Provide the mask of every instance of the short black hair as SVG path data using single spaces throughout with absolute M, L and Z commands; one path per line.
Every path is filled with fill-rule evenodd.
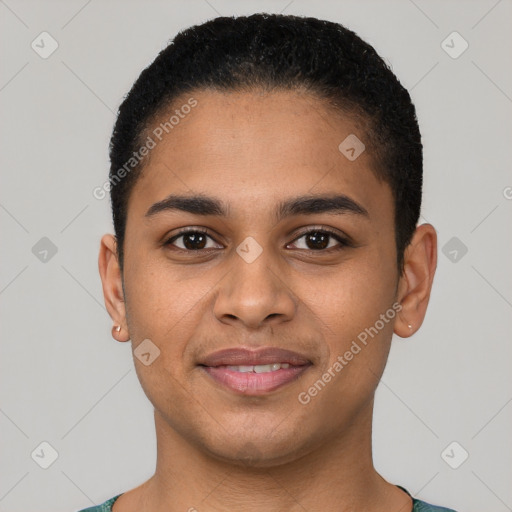
M 119 262 L 123 270 L 123 250 L 128 204 L 131 192 L 147 160 L 132 163 L 132 168 L 119 179 L 119 172 L 140 148 L 152 122 L 184 94 L 207 89 L 226 92 L 254 90 L 302 90 L 322 99 L 336 112 L 353 115 L 364 127 L 363 140 L 372 162 L 372 169 L 378 178 L 390 185 L 394 202 L 395 235 L 398 269 L 402 274 L 404 251 L 411 241 L 420 213 L 422 190 L 422 143 L 415 110 L 409 94 L 374 48 L 341 24 L 309 17 L 259 13 L 248 16 L 219 17 L 181 31 L 140 75 L 120 105 L 110 144 L 110 195 Z

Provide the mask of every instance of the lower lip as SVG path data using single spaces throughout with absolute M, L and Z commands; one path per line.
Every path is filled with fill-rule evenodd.
M 239 372 L 231 370 L 225 367 L 203 367 L 206 372 L 216 381 L 226 387 L 240 394 L 256 396 L 261 395 L 275 390 L 296 379 L 312 365 L 302 365 L 265 373 L 245 372 Z

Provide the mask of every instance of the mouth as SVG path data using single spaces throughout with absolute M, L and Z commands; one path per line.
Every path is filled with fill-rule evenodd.
M 269 393 L 288 384 L 299 378 L 312 364 L 310 360 L 298 353 L 278 348 L 267 347 L 256 351 L 243 348 L 221 350 L 206 357 L 199 365 L 212 379 L 222 386 L 238 394 L 256 396 Z

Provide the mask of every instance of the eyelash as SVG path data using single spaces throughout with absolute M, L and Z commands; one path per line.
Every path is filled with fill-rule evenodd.
M 349 239 L 342 236 L 333 230 L 325 227 L 312 228 L 299 234 L 291 243 L 295 242 L 306 235 L 313 233 L 319 233 L 326 234 L 335 239 L 339 244 L 338 246 L 322 249 L 300 249 L 300 250 L 312 253 L 324 253 L 334 251 L 342 250 L 347 247 L 354 247 L 354 244 Z M 207 236 L 218 243 L 209 233 L 208 231 L 202 228 L 190 228 L 181 231 L 165 241 L 163 245 L 166 246 L 171 246 L 173 242 L 187 234 L 201 234 Z M 190 253 L 196 253 L 208 251 L 210 249 L 198 249 L 196 250 L 184 249 L 174 246 L 174 249 L 180 251 Z

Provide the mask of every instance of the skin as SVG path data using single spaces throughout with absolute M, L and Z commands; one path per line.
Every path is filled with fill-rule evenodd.
M 430 224 L 419 225 L 405 254 L 405 271 L 400 277 L 396 264 L 392 190 L 372 173 L 371 146 L 352 162 L 337 150 L 341 141 L 354 132 L 364 143 L 364 130 L 351 118 L 333 114 L 321 100 L 302 92 L 229 92 L 197 91 L 192 95 L 199 103 L 154 149 L 129 199 L 123 276 L 119 267 L 114 236 L 107 233 L 101 240 L 99 264 L 106 307 L 119 331 L 112 334 L 119 341 L 132 341 L 133 350 L 146 338 L 159 348 L 161 354 L 148 366 L 133 358 L 142 387 L 154 406 L 157 441 L 157 466 L 154 476 L 140 486 L 122 495 L 114 504 L 113 512 L 152 511 L 257 511 L 352 510 L 411 512 L 412 499 L 377 473 L 372 462 L 371 435 L 374 394 L 387 360 L 392 334 L 408 338 L 421 326 L 426 312 L 437 261 L 437 234 Z M 219 386 L 197 364 L 202 357 L 217 350 L 240 346 L 255 348 L 263 346 L 283 347 L 304 354 L 313 364 L 300 378 L 260 397 L 237 394 Z M 272 211 L 283 200 L 310 194 L 319 195 L 345 194 L 367 210 L 368 215 L 322 213 L 295 215 L 276 221 Z M 299 402 L 298 394 L 308 390 L 348 349 L 357 336 L 395 304 L 403 308 L 306 406 Z M 194 195 L 198 193 L 217 198 L 230 207 L 227 218 L 171 210 L 146 218 L 147 209 L 170 194 Z M 163 243 L 187 226 L 208 229 L 203 252 L 183 249 L 190 239 L 181 237 L 168 246 Z M 316 249 L 304 232 L 330 228 L 354 241 L 351 248 L 330 237 L 328 249 Z M 259 258 L 248 264 L 235 250 L 250 235 L 263 248 Z M 173 106 L 184 104 L 190 95 Z

